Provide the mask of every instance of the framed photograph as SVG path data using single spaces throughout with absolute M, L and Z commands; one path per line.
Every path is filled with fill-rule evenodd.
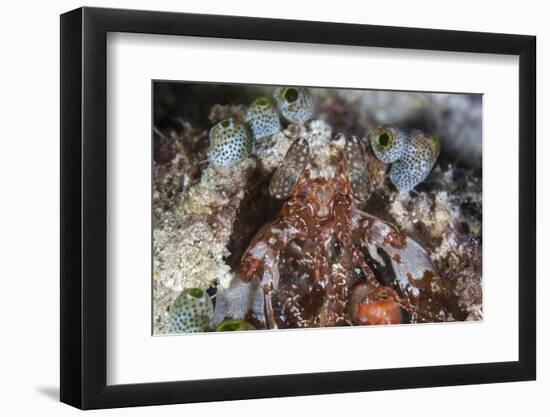
M 530 36 L 241 17 L 91 8 L 81 8 L 61 15 L 61 401 L 83 409 L 195 402 L 533 380 L 536 376 L 535 37 Z

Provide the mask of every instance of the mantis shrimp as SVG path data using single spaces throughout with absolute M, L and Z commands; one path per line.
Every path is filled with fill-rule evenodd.
M 229 288 L 219 292 L 215 315 L 216 320 L 243 319 L 250 321 L 258 328 L 293 328 L 448 321 L 452 321 L 455 307 L 450 300 L 448 286 L 435 270 L 425 250 L 416 242 L 399 231 L 395 226 L 357 208 L 354 201 L 361 202 L 368 200 L 371 188 L 366 172 L 368 156 L 359 137 L 342 137 L 345 142 L 332 176 L 321 175 L 311 157 L 309 144 L 305 138 L 297 138 L 288 150 L 282 162 L 271 178 L 268 191 L 273 198 L 285 201 L 278 216 L 259 230 L 245 251 Z

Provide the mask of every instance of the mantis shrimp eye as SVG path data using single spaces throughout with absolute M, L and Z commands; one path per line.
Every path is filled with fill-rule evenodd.
M 279 111 L 285 119 L 292 123 L 303 125 L 306 121 L 310 119 L 313 114 L 314 108 L 314 102 L 313 97 L 309 89 L 300 87 L 278 87 L 274 93 L 274 98 Z
M 271 196 L 277 199 L 282 199 L 286 198 L 292 194 L 300 176 L 309 162 L 309 145 L 306 139 L 300 137 L 291 145 L 280 165 L 272 176 L 269 186 L 269 192 Z
M 227 167 L 233 165 L 243 159 L 247 158 L 250 154 L 252 150 L 253 138 L 249 131 L 248 127 L 241 123 L 231 118 L 222 121 L 212 127 L 209 133 L 210 147 L 208 151 L 208 159 L 214 165 Z
M 279 131 L 281 127 L 278 113 L 267 97 L 259 97 L 250 105 L 246 114 L 245 119 L 249 126 L 256 140 L 262 139 L 272 135 Z
M 370 141 L 373 151 L 378 159 L 385 163 L 392 163 L 401 158 L 406 140 L 403 132 L 395 128 L 389 127 L 382 127 L 373 132 L 370 136 Z
M 359 201 L 366 201 L 370 193 L 370 184 L 368 178 L 367 161 L 364 149 L 361 142 L 357 136 L 353 136 L 346 140 L 346 145 L 344 149 L 344 158 L 346 165 L 347 175 L 352 191 L 353 197 Z
M 179 333 L 203 332 L 208 330 L 213 316 L 213 308 L 212 303 L 206 292 L 199 288 L 191 288 L 183 291 L 176 299 L 171 307 L 170 316 L 171 331 Z

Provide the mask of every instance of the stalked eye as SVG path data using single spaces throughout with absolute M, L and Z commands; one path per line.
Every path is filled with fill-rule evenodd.
M 388 132 L 383 132 L 376 137 L 377 144 L 383 148 L 387 148 L 391 143 L 393 138 L 392 137 Z
M 288 103 L 292 103 L 298 100 L 299 94 L 298 90 L 294 88 L 288 88 L 284 91 L 283 95 L 285 99 Z
M 370 185 L 368 177 L 367 161 L 364 149 L 358 137 L 354 136 L 346 140 L 346 145 L 344 149 L 344 158 L 346 165 L 347 174 L 354 198 L 359 201 L 365 201 L 368 199 L 370 192 Z
M 271 196 L 277 199 L 282 199 L 286 198 L 292 194 L 300 176 L 307 165 L 309 161 L 309 145 L 306 139 L 300 137 L 291 145 L 280 165 L 272 176 L 269 186 L 269 192 Z

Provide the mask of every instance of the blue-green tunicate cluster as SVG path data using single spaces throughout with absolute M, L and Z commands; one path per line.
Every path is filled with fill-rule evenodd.
M 280 112 L 289 122 L 302 125 L 311 118 L 314 110 L 314 102 L 312 94 L 307 88 L 299 87 L 278 87 L 274 93 L 274 98 Z
M 172 306 L 170 313 L 170 317 L 171 331 L 177 333 L 191 333 L 204 332 L 208 330 L 213 316 L 213 308 L 211 300 L 206 292 L 199 288 L 191 288 L 185 290 L 177 297 Z
M 397 189 L 401 192 L 407 192 L 413 189 L 416 185 L 425 180 L 432 169 L 440 152 L 440 142 L 438 137 L 434 135 L 428 135 L 418 130 L 412 130 L 408 132 L 392 127 L 381 127 L 370 134 L 370 143 L 376 157 L 381 161 L 385 163 L 392 163 L 390 174 L 390 178 Z
M 279 116 L 276 109 L 267 97 L 259 97 L 250 105 L 246 114 L 245 119 L 249 126 L 256 140 L 262 139 L 272 135 L 279 131 L 281 127 Z
M 208 158 L 211 163 L 218 166 L 231 166 L 249 156 L 252 150 L 254 139 L 247 126 L 232 118 L 228 118 L 214 125 L 209 132 L 210 146 L 208 153 Z
M 233 118 L 226 119 L 213 126 L 209 133 L 210 145 L 208 153 L 208 159 L 213 165 L 225 167 L 231 166 L 248 157 L 253 152 L 254 140 L 261 140 L 278 132 L 281 128 L 279 113 L 289 122 L 302 125 L 311 118 L 314 108 L 314 102 L 312 94 L 307 88 L 299 87 L 278 87 L 274 93 L 276 108 L 267 97 L 260 97 L 253 101 L 249 107 L 245 116 L 245 123 L 240 122 Z

